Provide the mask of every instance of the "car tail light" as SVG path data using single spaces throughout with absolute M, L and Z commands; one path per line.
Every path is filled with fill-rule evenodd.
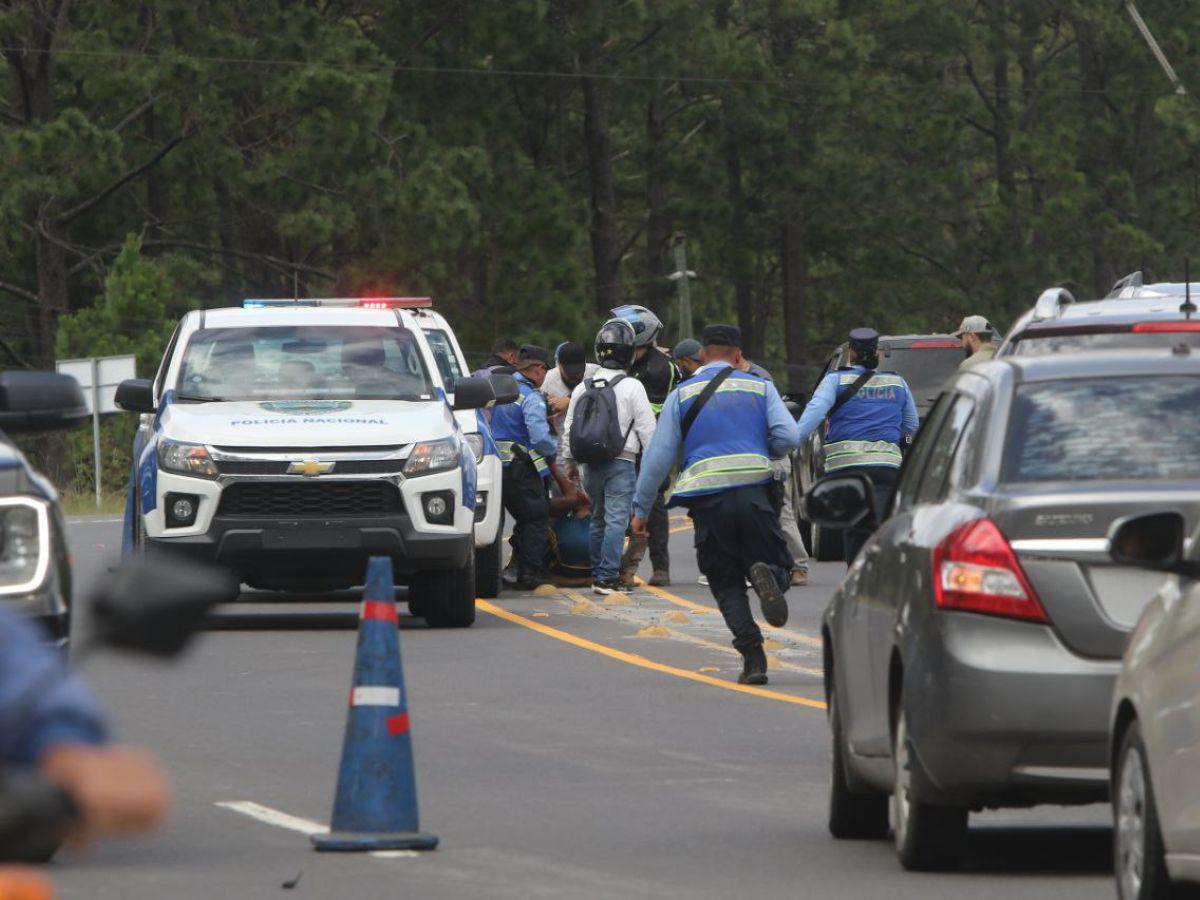
M 1146 322 L 1135 324 L 1131 330 L 1135 333 L 1164 333 L 1187 332 L 1200 332 L 1200 321 L 1163 321 L 1161 322 Z
M 941 609 L 960 610 L 1044 623 L 1050 620 L 1021 567 L 1011 546 L 996 524 L 987 518 L 980 518 L 963 525 L 948 535 L 934 551 L 933 574 L 936 606 Z
M 923 340 L 914 342 L 910 345 L 910 349 L 961 349 L 961 342 L 954 340 Z

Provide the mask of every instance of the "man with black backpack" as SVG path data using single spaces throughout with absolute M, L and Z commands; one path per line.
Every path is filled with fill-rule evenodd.
M 879 372 L 878 333 L 872 328 L 856 328 L 849 333 L 850 365 L 828 373 L 817 387 L 798 423 L 802 441 L 826 420 L 830 423 L 824 444 L 825 473 L 858 471 L 867 476 L 875 488 L 876 507 L 881 513 L 887 509 L 898 480 L 902 456 L 900 444 L 903 437 L 914 434 L 919 426 L 919 418 L 912 392 L 903 378 L 896 373 Z M 844 558 L 848 566 L 871 535 L 870 529 L 855 528 L 843 532 Z
M 657 490 L 678 458 L 682 469 L 674 485 L 670 506 L 686 506 L 694 523 L 697 561 L 745 663 L 738 683 L 758 685 L 767 683 L 767 664 L 761 631 L 751 614 L 746 589 L 747 576 L 761 601 L 763 614 L 770 625 L 786 624 L 789 610 L 784 593 L 790 586 L 792 561 L 779 525 L 779 511 L 772 496 L 772 459 L 787 456 L 799 443 L 797 425 L 773 384 L 740 368 L 741 330 L 732 325 L 709 325 L 702 334 L 702 366 L 666 398 L 656 433 L 643 455 L 634 504 L 633 534 L 644 534 Z
M 583 465 L 583 486 L 593 502 L 590 544 L 595 594 L 608 595 L 620 589 L 619 572 L 624 538 L 629 523 L 636 475 L 635 461 L 640 450 L 648 444 L 655 430 L 655 416 L 642 382 L 628 376 L 626 370 L 633 360 L 635 345 L 634 329 L 626 322 L 616 318 L 605 323 L 596 336 L 595 353 L 600 369 L 573 389 L 564 424 L 562 458 L 572 465 Z

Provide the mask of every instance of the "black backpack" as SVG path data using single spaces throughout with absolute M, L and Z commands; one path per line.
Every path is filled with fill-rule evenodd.
M 626 376 L 619 375 L 603 385 L 597 385 L 591 377 L 584 382 L 585 390 L 576 402 L 570 433 L 570 450 L 572 458 L 581 463 L 598 463 L 616 459 L 624 449 L 629 432 L 633 426 L 633 421 L 623 434 L 620 428 L 616 396 L 613 387 Z

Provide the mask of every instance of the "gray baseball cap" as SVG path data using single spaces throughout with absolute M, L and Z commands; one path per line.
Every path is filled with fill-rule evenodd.
M 964 334 L 971 333 L 977 334 L 994 332 L 995 330 L 985 317 L 980 315 L 969 315 L 962 320 L 956 332 L 954 333 L 955 337 L 960 337 Z
M 699 341 L 693 338 L 686 338 L 678 343 L 673 350 L 672 355 L 674 359 L 691 359 L 697 361 L 701 361 L 701 353 L 702 347 Z

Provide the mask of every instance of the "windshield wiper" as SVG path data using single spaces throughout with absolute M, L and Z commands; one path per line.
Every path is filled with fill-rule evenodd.
M 181 394 L 176 393 L 175 398 L 177 401 L 196 402 L 231 402 L 226 398 L 203 395 Z

